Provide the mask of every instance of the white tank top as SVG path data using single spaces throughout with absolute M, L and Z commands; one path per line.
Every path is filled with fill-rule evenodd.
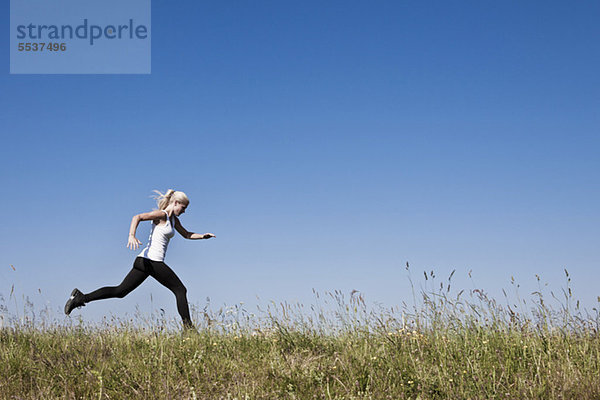
M 155 261 L 163 262 L 169 241 L 175 235 L 174 225 L 173 221 L 169 217 L 167 212 L 163 210 L 167 216 L 167 222 L 163 225 L 156 225 L 153 220 L 148 244 L 142 251 L 139 256 Z

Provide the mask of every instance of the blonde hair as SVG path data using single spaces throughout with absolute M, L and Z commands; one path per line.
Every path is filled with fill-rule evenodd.
M 176 191 L 169 189 L 164 194 L 157 190 L 153 191 L 158 194 L 152 197 L 156 199 L 159 211 L 166 209 L 169 204 L 175 201 L 186 204 L 189 204 L 189 199 L 185 193 L 181 191 Z

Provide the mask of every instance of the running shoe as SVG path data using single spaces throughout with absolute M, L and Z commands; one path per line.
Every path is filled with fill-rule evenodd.
M 69 315 L 73 309 L 80 307 L 85 306 L 84 299 L 84 294 L 76 288 L 72 291 L 72 292 L 70 297 L 66 303 L 64 309 L 65 315 Z

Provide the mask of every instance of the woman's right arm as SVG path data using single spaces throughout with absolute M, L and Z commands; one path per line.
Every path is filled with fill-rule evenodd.
M 127 246 L 129 249 L 134 250 L 138 248 L 141 243 L 135 236 L 138 224 L 141 221 L 160 219 L 166 219 L 165 211 L 159 210 L 156 210 L 149 212 L 135 215 L 132 219 L 130 226 L 130 228 Z

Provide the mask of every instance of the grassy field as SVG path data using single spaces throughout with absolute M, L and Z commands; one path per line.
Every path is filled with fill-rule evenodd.
M 273 304 L 255 315 L 245 311 L 241 305 L 224 310 L 198 313 L 199 333 L 180 332 L 161 320 L 147 321 L 146 326 L 112 323 L 93 327 L 82 324 L 63 326 L 13 322 L 0 330 L 0 399 L 44 398 L 123 399 L 136 398 L 167 399 L 502 399 L 600 399 L 600 338 L 598 334 L 598 315 L 585 315 L 571 304 L 570 288 L 565 289 L 562 304 L 558 310 L 550 309 L 539 292 L 517 313 L 514 304 L 501 305 L 478 289 L 450 295 L 448 279 L 434 292 L 420 292 L 415 305 L 399 310 L 367 307 L 359 292 L 346 297 L 339 292 L 316 295 L 321 303 L 328 298 L 335 308 L 311 306 L 307 312 L 302 305 Z

